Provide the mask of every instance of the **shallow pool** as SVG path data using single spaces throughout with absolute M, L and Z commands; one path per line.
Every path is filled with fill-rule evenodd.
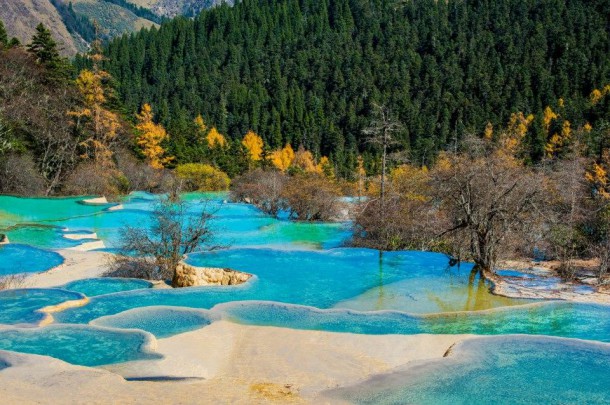
M 123 331 L 85 325 L 51 325 L 46 327 L 29 329 L 8 329 L 0 330 L 0 349 L 51 356 L 77 365 L 94 366 L 137 360 L 160 358 L 160 356 L 152 352 L 149 347 L 153 338 L 146 333 L 137 331 Z
M 82 294 L 75 292 L 59 289 L 14 289 L 10 290 L 0 291 L 0 324 L 34 324 L 39 322 L 46 316 L 38 310 L 45 307 L 59 304 L 68 301 L 81 300 L 85 298 Z
M 152 334 L 158 338 L 163 338 L 198 329 L 207 326 L 220 317 L 213 314 L 208 311 L 175 307 L 162 307 L 154 306 L 125 311 L 120 314 L 98 318 L 91 323 L 95 325 L 126 329 L 138 329 L 146 331 Z
M 196 215 L 205 209 L 216 215 L 210 224 L 217 233 L 216 244 L 228 247 L 214 252 L 191 254 L 186 260 L 195 266 L 226 267 L 251 273 L 255 276 L 243 285 L 226 287 L 209 286 L 175 290 L 150 288 L 150 283 L 139 280 L 92 279 L 73 282 L 56 289 L 15 290 L 0 293 L 0 324 L 26 326 L 30 328 L 0 330 L 0 348 L 54 356 L 76 364 L 97 365 L 156 357 L 148 351 L 152 337 L 163 338 L 204 327 L 219 319 L 245 324 L 368 334 L 463 334 L 492 335 L 513 334 L 544 335 L 610 342 L 610 310 L 607 306 L 504 298 L 490 294 L 490 284 L 471 274 L 472 264 L 450 267 L 445 255 L 410 251 L 381 253 L 373 250 L 341 247 L 351 235 L 346 224 L 303 224 L 270 218 L 251 205 L 226 203 L 227 195 L 222 193 L 191 193 L 184 196 L 190 202 L 189 215 Z M 42 271 L 61 263 L 61 257 L 49 250 L 75 246 L 83 242 L 65 239 L 69 233 L 96 233 L 110 251 L 116 247 L 124 224 L 148 226 L 157 197 L 146 193 L 133 193 L 122 200 L 122 209 L 110 210 L 111 205 L 91 206 L 80 204 L 81 198 L 55 199 L 22 199 L 0 196 L 0 226 L 13 242 L 27 242 L 42 249 L 16 243 L 0 248 L 0 274 Z M 380 391 L 346 391 L 339 395 L 357 402 L 423 402 L 442 403 L 456 400 L 435 391 L 431 373 L 413 389 L 415 397 L 404 396 L 405 385 L 390 385 Z M 515 367 L 490 368 L 478 357 L 474 368 L 466 370 L 469 377 L 479 381 L 489 372 L 492 383 L 503 378 L 519 387 L 517 372 L 542 360 L 515 349 L 508 352 L 496 351 L 495 363 L 506 360 Z M 535 341 L 523 341 L 523 348 L 538 350 L 570 370 L 578 366 L 596 375 L 600 364 L 576 363 L 578 350 L 586 357 L 590 354 L 584 346 L 553 346 L 545 353 Z M 84 300 L 85 295 L 90 301 L 85 305 L 52 314 L 57 324 L 51 327 L 34 328 L 45 316 L 39 309 L 71 300 Z M 440 381 L 469 402 L 491 388 L 491 383 L 480 384 L 482 391 L 459 391 L 462 377 L 450 367 Z M 476 351 L 487 353 L 496 350 L 494 340 L 482 340 Z M 522 278 L 528 285 L 539 281 L 508 270 L 504 275 Z M 531 395 L 543 402 L 556 400 L 533 390 Z M 474 350 L 464 346 L 462 359 Z M 460 365 L 458 355 L 447 363 Z M 565 394 L 568 399 L 583 399 L 577 395 Z
M 59 287 L 60 288 L 81 293 L 89 297 L 120 292 L 152 288 L 153 284 L 149 281 L 136 279 L 106 278 L 90 278 L 92 279 L 77 280 Z
M 36 248 L 26 245 L 10 243 L 12 244 L 0 245 L 0 277 L 3 276 L 15 274 L 41 272 L 57 266 L 63 263 L 63 258 L 57 253 L 50 251 Z
M 484 404 L 512 403 L 510 404 L 602 404 L 610 402 L 610 345 L 594 344 L 573 340 L 515 336 L 468 340 L 455 346 L 448 358 L 418 363 L 396 372 L 365 381 L 357 386 L 331 391 L 326 394 L 327 399 L 340 399 L 357 404 Z

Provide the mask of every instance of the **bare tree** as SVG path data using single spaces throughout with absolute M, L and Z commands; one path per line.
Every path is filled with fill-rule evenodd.
M 79 139 L 75 136 L 66 112 L 80 103 L 79 96 L 74 86 L 58 85 L 47 80 L 44 69 L 36 64 L 30 54 L 19 48 L 15 48 L 2 53 L 0 60 L 0 107 L 4 123 L 11 127 L 15 135 L 19 134 L 20 139 L 26 140 L 28 148 L 35 153 L 37 170 L 45 180 L 44 194 L 49 194 L 56 190 L 62 180 L 77 164 L 78 158 Z
M 484 276 L 490 276 L 494 271 L 499 255 L 513 252 L 510 244 L 522 238 L 531 224 L 540 218 L 541 199 L 543 192 L 541 177 L 534 169 L 524 167 L 522 163 L 511 156 L 495 149 L 482 149 L 472 145 L 467 145 L 464 151 L 456 153 L 446 153 L 433 171 L 431 185 L 436 199 L 446 213 L 451 225 L 440 234 L 441 238 L 450 235 L 454 249 L 467 252 L 468 258 L 475 262 L 477 270 Z
M 271 170 L 255 169 L 244 174 L 236 179 L 232 182 L 230 195 L 232 200 L 251 203 L 269 215 L 276 216 L 284 205 L 282 193 L 289 179 L 285 174 L 276 170 Z
M 340 188 L 336 183 L 321 175 L 315 174 L 301 174 L 291 177 L 281 193 L 281 199 L 283 207 L 289 212 L 292 219 L 304 221 L 327 221 L 336 219 L 340 216 L 341 206 L 339 199 L 341 192 Z
M 383 105 L 373 104 L 374 110 L 374 115 L 369 127 L 365 128 L 362 132 L 368 137 L 367 142 L 371 144 L 376 145 L 381 148 L 382 156 L 381 181 L 380 188 L 380 205 L 382 220 L 385 215 L 386 185 L 388 158 L 388 153 L 390 148 L 399 144 L 395 137 L 395 133 L 402 129 L 402 125 L 397 121 L 393 119 L 391 112 L 388 108 Z
M 165 199 L 158 202 L 152 214 L 151 223 L 148 229 L 139 227 L 127 226 L 121 229 L 121 240 L 119 252 L 112 260 L 111 269 L 107 274 L 109 276 L 145 278 L 155 280 L 172 280 L 172 285 L 176 284 L 176 268 L 185 255 L 204 249 L 209 250 L 217 248 L 213 243 L 214 239 L 214 233 L 210 227 L 209 222 L 213 215 L 204 209 L 198 213 L 189 212 L 189 205 L 182 201 L 176 202 Z

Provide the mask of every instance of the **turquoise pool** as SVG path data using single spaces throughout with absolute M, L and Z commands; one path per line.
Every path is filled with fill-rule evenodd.
M 135 360 L 154 359 L 161 357 L 153 352 L 148 347 L 151 343 L 152 337 L 145 332 L 132 330 L 117 330 L 85 325 L 77 326 L 51 325 L 42 328 L 24 329 L 10 329 L 0 330 L 0 349 L 55 357 L 74 364 L 88 366 L 95 366 Z
M 33 247 L 27 245 L 10 243 L 12 244 L 0 245 L 0 277 L 8 275 L 26 273 L 33 273 L 47 270 L 57 266 L 63 263 L 63 258 L 58 254 L 54 252 Z
M 604 342 L 610 342 L 610 307 L 600 305 L 513 299 L 491 295 L 488 282 L 470 276 L 471 265 L 450 268 L 444 255 L 410 251 L 381 253 L 372 250 L 343 247 L 350 236 L 348 224 L 299 224 L 268 217 L 250 205 L 226 203 L 226 193 L 192 194 L 183 196 L 192 203 L 189 212 L 194 215 L 206 208 L 216 213 L 212 225 L 218 235 L 216 243 L 230 247 L 216 252 L 191 254 L 186 261 L 197 266 L 227 267 L 255 274 L 245 285 L 227 287 L 201 287 L 178 290 L 150 288 L 150 283 L 139 280 L 96 279 L 80 280 L 52 289 L 25 289 L 0 292 L 0 325 L 0 349 L 50 355 L 75 364 L 95 366 L 127 361 L 158 358 L 150 348 L 151 341 L 202 328 L 220 319 L 243 324 L 366 334 L 460 334 L 495 335 L 459 344 L 449 358 L 423 363 L 357 386 L 327 393 L 328 397 L 359 403 L 486 403 L 510 401 L 509 392 L 516 392 L 513 403 L 552 402 L 604 403 L 610 400 L 608 377 L 601 372 L 608 369 L 610 350 Z M 80 198 L 56 199 L 20 199 L 0 196 L 0 231 L 19 243 L 0 247 L 0 274 L 42 271 L 62 262 L 54 250 L 83 243 L 66 239 L 70 233 L 96 233 L 110 251 L 117 245 L 120 227 L 125 224 L 147 224 L 157 196 L 135 192 L 121 201 L 124 209 L 108 210 L 111 205 L 91 206 L 80 204 Z M 46 316 L 39 311 L 44 307 L 87 297 L 88 304 L 54 313 L 55 325 L 35 327 Z M 584 397 L 579 373 L 595 377 Z M 508 270 L 505 275 L 530 281 L 526 275 Z
M 144 280 L 134 279 L 108 278 L 92 278 L 90 279 L 74 281 L 59 287 L 63 289 L 78 292 L 90 297 L 128 291 L 146 289 L 150 288 L 154 285 L 152 283 Z
M 455 346 L 449 357 L 433 361 L 420 362 L 402 370 L 366 381 L 356 386 L 327 392 L 326 398 L 332 400 L 342 399 L 354 404 L 378 404 L 382 405 L 411 403 L 416 404 L 497 404 L 501 403 L 520 404 L 602 404 L 610 402 L 610 345 L 599 345 L 573 340 L 518 336 L 508 336 L 469 340 Z

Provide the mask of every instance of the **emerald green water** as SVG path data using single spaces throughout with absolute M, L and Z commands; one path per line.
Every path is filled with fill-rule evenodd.
M 183 196 L 191 205 L 188 212 L 194 215 L 204 209 L 214 213 L 211 225 L 218 235 L 215 243 L 228 247 L 214 252 L 196 252 L 186 260 L 196 266 L 228 267 L 255 275 L 244 285 L 228 287 L 200 287 L 184 289 L 151 289 L 149 283 L 138 280 L 93 279 L 76 281 L 54 289 L 29 289 L 0 292 L 0 348 L 53 356 L 76 364 L 95 365 L 155 357 L 145 342 L 201 328 L 219 319 L 245 324 L 275 326 L 298 329 L 367 334 L 458 334 L 493 335 L 498 337 L 466 344 L 453 361 L 430 365 L 432 372 L 418 369 L 414 385 L 403 385 L 403 371 L 378 383 L 372 382 L 328 395 L 358 403 L 472 403 L 479 395 L 492 394 L 492 386 L 502 380 L 521 387 L 516 402 L 530 403 L 553 402 L 562 395 L 570 402 L 604 403 L 609 385 L 598 384 L 593 391 L 576 390 L 573 375 L 579 368 L 597 376 L 606 364 L 608 352 L 605 342 L 610 342 L 610 307 L 600 305 L 513 299 L 491 295 L 488 283 L 471 276 L 471 264 L 449 267 L 445 255 L 413 251 L 389 252 L 343 247 L 350 236 L 349 224 L 303 224 L 269 218 L 251 205 L 228 203 L 226 194 L 190 194 Z M 79 203 L 80 199 L 22 199 L 0 196 L 0 227 L 13 243 L 0 250 L 0 274 L 22 273 L 25 267 L 38 272 L 56 266 L 56 250 L 84 243 L 66 238 L 70 233 L 97 234 L 110 252 L 117 246 L 120 228 L 126 224 L 148 226 L 156 197 L 146 193 L 135 193 L 122 200 L 123 210 L 108 210 L 112 205 L 90 206 Z M 55 327 L 35 327 L 44 317 L 41 308 L 88 296 L 88 304 L 54 313 Z M 555 393 L 547 397 L 538 388 L 526 389 L 522 375 L 551 386 Z M 465 381 L 489 375 L 489 382 L 475 387 Z M 471 356 L 471 352 L 499 353 L 491 363 L 486 356 Z M 543 335 L 583 340 L 579 343 L 539 337 Z M 562 375 L 552 372 L 555 363 L 569 371 Z M 493 394 L 506 401 L 508 386 Z M 496 341 L 508 346 L 498 351 Z M 458 372 L 468 358 L 463 376 Z M 447 388 L 443 392 L 434 389 L 437 385 Z M 505 339 L 503 335 L 522 334 Z

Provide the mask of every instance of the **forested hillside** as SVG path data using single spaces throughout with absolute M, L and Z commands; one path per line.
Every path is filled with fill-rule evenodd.
M 413 1 L 373 0 L 246 0 L 232 7 L 221 6 L 203 12 L 193 20 L 179 18 L 160 27 L 117 39 L 108 45 L 106 68 L 116 79 L 120 96 L 129 112 L 137 112 L 143 103 L 151 103 L 155 114 L 172 135 L 171 148 L 178 162 L 190 160 L 188 135 L 193 132 L 193 119 L 201 113 L 206 122 L 234 139 L 240 139 L 252 128 L 274 149 L 289 143 L 295 148 L 301 145 L 318 156 L 329 156 L 343 176 L 354 172 L 357 154 L 364 152 L 367 167 L 373 167 L 374 146 L 367 143 L 361 129 L 369 125 L 373 103 L 385 104 L 404 128 L 398 136 L 402 147 L 410 151 L 411 162 L 430 164 L 437 152 L 469 132 L 482 134 L 488 122 L 505 126 L 513 111 L 536 116 L 526 137 L 532 160 L 542 158 L 549 133 L 543 130 L 542 112 L 547 105 L 557 109 L 560 97 L 565 118 L 576 128 L 585 124 L 584 105 L 591 91 L 610 82 L 610 3 L 604 0 L 486 0 Z

